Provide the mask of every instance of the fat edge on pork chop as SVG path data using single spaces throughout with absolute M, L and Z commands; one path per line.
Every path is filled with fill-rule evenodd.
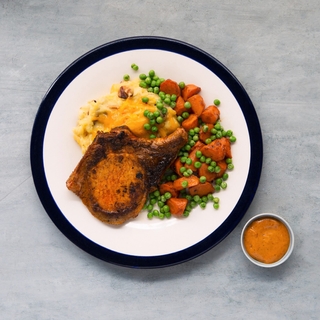
M 165 138 L 147 139 L 139 138 L 133 135 L 128 127 L 122 126 L 112 129 L 109 133 L 99 132 L 66 182 L 67 188 L 75 193 L 87 207 L 93 216 L 106 223 L 114 225 L 119 225 L 138 216 L 146 201 L 148 194 L 156 189 L 164 173 L 176 158 L 179 151 L 188 141 L 187 133 L 183 128 L 179 128 Z

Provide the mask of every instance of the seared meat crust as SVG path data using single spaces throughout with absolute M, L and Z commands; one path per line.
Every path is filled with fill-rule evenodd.
M 108 134 L 100 131 L 66 182 L 67 188 L 79 196 L 92 214 L 100 220 L 109 224 L 117 225 L 122 224 L 128 220 L 137 216 L 142 209 L 149 193 L 157 187 L 165 171 L 176 158 L 179 151 L 188 141 L 187 134 L 184 129 L 180 128 L 166 138 L 159 138 L 150 140 L 138 138 L 132 134 L 128 127 L 124 126 L 113 129 Z

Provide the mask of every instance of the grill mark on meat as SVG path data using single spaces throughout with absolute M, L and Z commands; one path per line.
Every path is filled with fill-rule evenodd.
M 142 209 L 149 193 L 154 191 L 166 169 L 171 165 L 176 158 L 179 151 L 188 141 L 187 133 L 180 127 L 168 137 L 149 140 L 135 137 L 126 126 L 113 129 L 108 133 L 99 132 L 94 140 L 67 181 L 67 188 L 77 194 L 95 217 L 104 222 L 115 225 L 123 223 L 137 216 Z

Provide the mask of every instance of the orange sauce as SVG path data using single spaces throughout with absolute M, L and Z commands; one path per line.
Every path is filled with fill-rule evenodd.
M 279 260 L 284 256 L 288 249 L 290 241 L 290 236 L 288 231 L 286 227 L 283 223 L 276 219 L 272 218 L 262 218 L 252 222 L 246 229 L 244 233 L 244 246 L 248 254 L 253 258 L 261 262 L 269 264 L 275 262 Z

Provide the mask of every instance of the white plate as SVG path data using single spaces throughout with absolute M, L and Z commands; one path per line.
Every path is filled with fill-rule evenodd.
M 44 97 L 35 120 L 31 142 L 31 162 L 34 181 L 40 198 L 48 214 L 60 230 L 72 241 L 81 248 L 97 257 L 109 262 L 125 266 L 138 267 L 157 267 L 175 264 L 191 259 L 213 247 L 229 234 L 241 219 L 252 200 L 259 181 L 262 162 L 262 142 L 260 126 L 253 106 L 244 89 L 231 73 L 218 61 L 204 52 L 190 45 L 171 39 L 151 37 L 138 37 L 118 40 L 104 45 L 89 52 L 74 62 L 60 75 Z M 221 102 L 220 110 L 222 124 L 225 129 L 232 129 L 238 140 L 232 146 L 234 169 L 229 175 L 228 188 L 219 193 L 220 209 L 215 211 L 210 203 L 205 210 L 198 208 L 194 209 L 188 218 L 180 219 L 174 218 L 162 220 L 155 219 L 149 220 L 145 212 L 141 212 L 137 218 L 118 228 L 104 224 L 92 216 L 79 198 L 66 188 L 66 181 L 82 156 L 81 150 L 73 139 L 72 128 L 76 125 L 79 108 L 91 100 L 96 99 L 108 93 L 113 83 L 120 82 L 124 74 L 130 74 L 131 78 L 138 77 L 139 73 L 147 73 L 153 68 L 160 77 L 197 84 L 202 88 L 201 94 L 208 105 L 217 97 Z M 133 71 L 130 67 L 135 62 L 140 68 L 138 72 Z

